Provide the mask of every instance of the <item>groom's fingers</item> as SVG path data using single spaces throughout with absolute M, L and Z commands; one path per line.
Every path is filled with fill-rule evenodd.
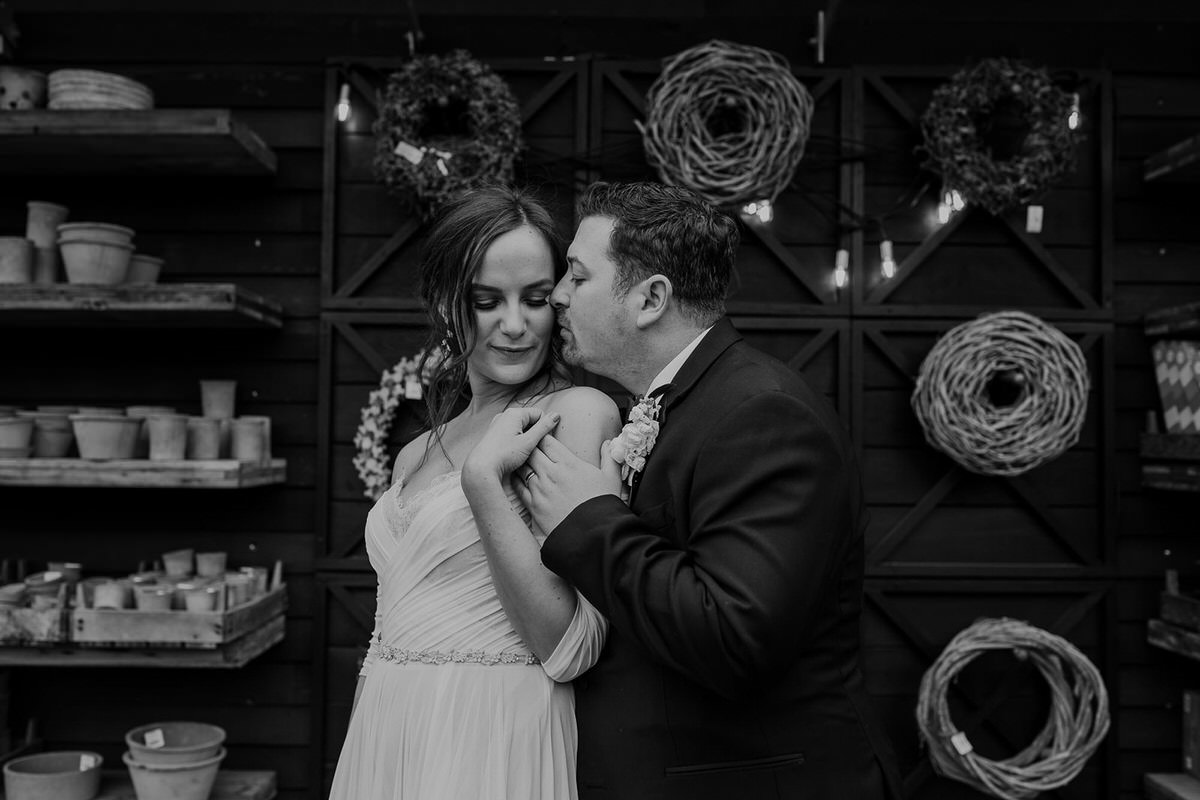
M 523 440 L 530 440 L 535 448 L 539 441 L 550 434 L 558 424 L 560 418 L 557 413 L 542 414 L 539 409 L 531 409 L 537 412 L 537 416 L 532 418 L 531 423 L 525 422 L 526 426 L 520 436 Z
M 610 456 L 610 451 L 612 440 L 610 439 L 603 442 L 600 449 L 600 469 L 607 479 L 614 483 L 619 485 L 621 480 L 620 473 L 620 464 Z
M 553 436 L 545 436 L 539 444 L 538 447 L 546 457 L 552 461 L 560 461 L 575 456 L 574 452 L 560 441 Z

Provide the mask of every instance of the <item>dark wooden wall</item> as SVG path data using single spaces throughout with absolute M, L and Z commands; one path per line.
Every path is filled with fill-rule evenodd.
M 810 152 L 769 233 L 747 235 L 732 313 L 753 342 L 793 362 L 839 405 L 863 451 L 874 518 L 865 623 L 869 682 L 918 797 L 970 796 L 922 769 L 911 714 L 919 676 L 947 640 L 976 616 L 1007 614 L 1061 630 L 1103 667 L 1115 710 L 1111 742 L 1064 797 L 1140 796 L 1141 773 L 1179 767 L 1179 690 L 1196 685 L 1199 666 L 1144 645 L 1163 568 L 1196 564 L 1193 497 L 1139 489 L 1136 435 L 1157 399 L 1138 319 L 1147 309 L 1200 297 L 1200 237 L 1188 191 L 1142 185 L 1139 160 L 1200 128 L 1200 89 L 1194 45 L 1200 19 L 1191 2 L 924 3 L 920 10 L 884 0 L 842 0 L 824 65 L 816 65 L 807 41 L 819 2 L 763 2 L 750 14 L 733 2 L 522 3 L 418 2 L 426 52 L 464 46 L 494 61 L 530 110 L 525 128 L 536 150 L 524 174 L 542 185 L 564 213 L 576 178 L 646 175 L 631 124 L 659 58 L 714 36 L 769 47 L 787 55 L 811 89 L 822 86 Z M 397 248 L 387 270 L 355 284 L 355 270 L 407 220 L 369 175 L 370 136 L 331 125 L 330 96 L 344 66 L 403 56 L 410 22 L 404 3 L 240 0 L 93 2 L 79 0 L 9 0 L 23 31 L 23 60 L 46 68 L 90 66 L 126 73 L 155 87 L 161 107 L 231 106 L 265 137 L 281 159 L 274 179 L 5 183 L 0 191 L 0 229 L 18 230 L 26 198 L 58 199 L 80 213 L 130 224 L 169 257 L 165 279 L 232 280 L 282 301 L 288 314 L 283 331 L 209 335 L 52 332 L 42 340 L 16 336 L 1 362 L 0 400 L 195 404 L 193 381 L 216 373 L 239 378 L 242 408 L 275 417 L 279 450 L 290 460 L 287 486 L 230 493 L 0 489 L 0 551 L 39 560 L 69 555 L 102 572 L 180 545 L 224 547 L 240 561 L 284 560 L 291 591 L 286 642 L 238 672 L 21 669 L 12 674 L 14 715 L 37 717 L 48 744 L 93 746 L 117 763 L 120 735 L 135 723 L 169 717 L 211 718 L 230 729 L 230 767 L 278 769 L 282 798 L 319 797 L 340 743 L 372 593 L 357 539 L 366 506 L 348 461 L 357 412 L 383 364 L 417 348 L 421 320 L 407 303 L 417 231 Z M 876 296 L 878 230 L 839 228 L 830 219 L 833 198 L 878 215 L 912 181 L 914 132 L 882 86 L 919 113 L 935 83 L 970 57 L 1023 56 L 1085 77 L 1088 140 L 1077 173 L 1047 198 L 1046 249 L 1078 291 L 1067 290 L 1015 235 L 987 219 L 969 218 L 930 262 L 886 297 Z M 1017 482 L 969 479 L 925 447 L 906 406 L 911 377 L 938 333 L 984 309 L 1023 307 L 1052 321 L 1085 346 L 1094 381 L 1085 438 L 1065 457 Z M 996 758 L 1020 744 L 1045 701 L 1030 680 L 997 717 L 987 753 Z M 916 212 L 884 220 L 902 258 L 929 233 Z M 855 252 L 852 288 L 838 294 L 827 281 L 833 250 L 840 244 Z M 986 697 L 991 672 L 971 682 Z M 548 98 L 539 92 L 560 75 L 562 82 Z

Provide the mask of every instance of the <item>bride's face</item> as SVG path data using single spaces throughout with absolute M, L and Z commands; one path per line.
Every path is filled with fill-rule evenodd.
M 498 237 L 485 253 L 471 289 L 471 300 L 475 325 L 474 345 L 467 366 L 478 378 L 506 385 L 519 385 L 535 375 L 542 367 L 549 354 L 554 328 L 554 312 L 549 303 L 549 296 L 554 286 L 554 261 L 549 245 L 539 233 L 529 226 L 523 226 Z

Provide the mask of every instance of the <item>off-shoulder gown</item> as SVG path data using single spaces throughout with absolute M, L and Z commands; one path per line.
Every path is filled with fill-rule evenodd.
M 364 527 L 367 552 L 378 579 L 375 630 L 360 674 L 364 680 L 332 782 L 331 800 L 563 800 L 577 798 L 575 779 L 576 728 L 571 680 L 596 662 L 607 627 L 598 612 L 579 594 L 576 614 L 557 649 L 541 664 L 514 631 L 499 602 L 472 514 L 457 471 L 438 476 L 427 488 L 401 499 L 402 479 L 390 488 L 370 510 Z M 529 516 L 509 489 L 510 502 L 528 524 Z

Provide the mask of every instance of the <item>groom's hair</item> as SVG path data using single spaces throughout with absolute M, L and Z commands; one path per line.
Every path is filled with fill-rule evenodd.
M 657 273 L 665 275 L 672 283 L 674 296 L 682 312 L 698 324 L 708 326 L 724 315 L 726 294 L 733 270 L 740 237 L 737 222 L 689 189 L 652 182 L 618 183 L 595 182 L 586 189 L 579 203 L 578 217 L 598 216 L 612 219 L 614 224 L 609 247 L 609 256 L 618 267 L 613 289 L 616 298 L 623 297 L 636 282 Z

